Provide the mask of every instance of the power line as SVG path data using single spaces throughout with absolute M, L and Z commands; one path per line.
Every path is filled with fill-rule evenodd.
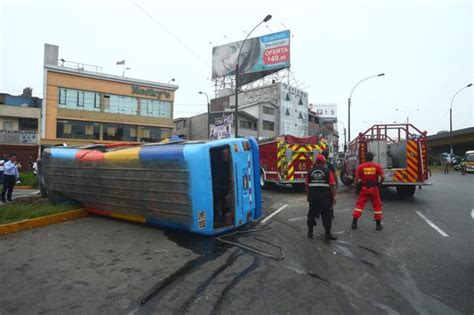
M 173 38 L 190 53 L 196 57 L 199 60 L 209 69 L 209 65 L 205 60 L 204 58 L 203 58 L 188 46 L 170 31 L 162 24 L 150 14 L 142 7 L 136 2 L 132 1 L 137 8 L 139 9 L 153 21 L 169 35 Z

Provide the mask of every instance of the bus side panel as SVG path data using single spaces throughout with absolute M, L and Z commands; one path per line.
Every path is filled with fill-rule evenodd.
M 233 148 L 232 153 L 234 180 L 234 188 L 236 199 L 235 224 L 236 227 L 246 224 L 252 217 L 252 211 L 255 207 L 255 202 L 254 204 L 252 187 L 249 186 L 249 177 L 253 171 L 249 165 L 249 161 L 251 164 L 251 151 L 244 151 L 242 140 L 239 140 L 234 142 L 231 146 Z
M 189 145 L 185 146 L 184 153 L 183 151 L 188 167 L 190 176 L 189 179 L 193 211 L 193 223 L 190 229 L 190 231 L 201 234 L 210 235 L 214 234 L 213 219 L 213 205 L 212 182 L 212 175 L 210 161 L 210 145 L 203 146 Z
M 254 138 L 248 138 L 251 145 L 252 155 L 253 173 L 253 177 L 251 178 L 252 184 L 253 190 L 254 188 L 255 208 L 253 218 L 254 219 L 260 218 L 262 214 L 261 199 L 262 199 L 261 194 L 261 189 L 260 184 L 258 178 L 260 170 L 260 164 L 259 166 L 260 157 L 259 146 Z

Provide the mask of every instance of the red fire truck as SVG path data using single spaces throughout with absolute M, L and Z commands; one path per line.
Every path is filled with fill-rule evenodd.
M 311 169 L 314 158 L 321 152 L 326 149 L 326 144 L 319 140 L 317 136 L 301 137 L 297 137 L 289 135 L 283 135 L 279 137 L 259 142 L 261 171 L 260 172 L 260 182 L 262 187 L 267 187 L 269 183 L 280 183 L 296 185 L 300 185 L 304 184 L 307 171 Z
M 367 151 L 374 153 L 374 162 L 379 163 L 384 170 L 386 179 L 382 185 L 386 187 L 396 187 L 397 193 L 401 196 L 414 196 L 417 186 L 431 185 L 428 181 L 428 176 L 427 131 L 422 132 L 411 124 L 378 124 L 371 127 L 363 133 L 359 133 L 357 138 L 350 142 L 341 173 L 341 180 L 344 184 L 349 185 L 353 183 L 355 172 L 359 164 L 364 163 Z

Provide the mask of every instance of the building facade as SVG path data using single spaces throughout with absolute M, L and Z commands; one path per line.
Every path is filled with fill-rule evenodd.
M 78 144 L 96 142 L 115 142 L 119 141 L 134 142 L 157 142 L 165 138 L 170 137 L 173 126 L 173 112 L 174 94 L 178 87 L 174 85 L 104 74 L 99 71 L 92 71 L 82 64 L 64 65 L 64 59 L 60 66 L 58 60 L 58 47 L 53 45 L 45 44 L 44 77 L 44 98 L 41 115 L 41 144 Z
M 287 134 L 301 137 L 308 135 L 308 93 L 282 82 L 279 82 L 261 87 L 245 90 L 239 93 L 238 108 L 238 114 L 239 136 L 251 136 L 261 139 L 275 137 L 283 134 Z M 235 105 L 235 93 L 231 90 L 224 90 L 220 96 L 211 100 L 210 124 L 213 125 L 215 120 L 234 113 Z M 232 135 L 235 129 L 231 125 Z
M 330 157 L 335 157 L 339 149 L 339 135 L 336 126 L 337 120 L 332 119 L 328 120 L 321 116 L 316 112 L 310 109 L 308 115 L 308 132 L 309 136 L 317 136 L 325 141 L 326 141 L 327 147 Z
M 38 130 L 42 99 L 37 97 L 32 97 L 32 90 L 29 88 L 25 88 L 22 95 L 17 96 L 3 93 L 0 93 L 0 160 L 2 160 L 4 155 L 12 153 L 16 153 L 19 161 L 22 165 L 24 170 L 28 165 L 28 161 L 36 159 L 38 151 L 38 141 L 39 143 Z

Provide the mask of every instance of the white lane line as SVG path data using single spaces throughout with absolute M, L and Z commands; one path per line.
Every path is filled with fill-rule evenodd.
M 472 209 L 471 213 L 471 217 L 474 221 L 474 209 Z
M 303 217 L 296 217 L 288 219 L 288 221 L 293 222 L 294 222 L 298 221 L 303 220 L 308 218 L 305 216 L 301 216 Z
M 261 223 L 265 223 L 274 216 L 284 209 L 289 205 L 287 204 L 286 204 L 282 206 L 274 212 L 261 221 Z
M 420 212 L 419 211 L 415 211 L 422 219 L 426 221 L 428 225 L 429 225 L 434 229 L 440 234 L 444 237 L 448 237 L 450 236 L 437 226 L 430 220 Z
M 30 195 L 32 195 L 39 194 L 39 190 L 33 192 L 31 192 Z

